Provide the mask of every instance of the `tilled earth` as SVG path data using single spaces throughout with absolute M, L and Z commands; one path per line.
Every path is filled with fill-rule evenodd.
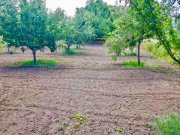
M 83 47 L 78 56 L 61 56 L 57 54 L 44 53 L 38 53 L 38 58 L 50 58 L 57 59 L 62 61 L 60 65 L 54 68 L 12 68 L 5 66 L 8 63 L 14 62 L 25 59 L 31 59 L 31 53 L 8 55 L 6 54 L 0 55 L 0 126 L 0 135 L 55 135 L 59 134 L 66 135 L 118 135 L 118 131 L 125 135 L 149 135 L 153 134 L 150 124 L 157 116 L 166 114 L 167 112 L 179 111 L 180 105 L 180 90 L 179 92 L 180 79 L 175 74 L 168 75 L 164 73 L 159 73 L 146 70 L 133 70 L 122 68 L 121 65 L 113 63 L 104 46 L 97 45 L 95 46 L 91 46 Z M 83 116 L 79 118 L 72 118 L 78 114 Z M 130 59 L 125 57 L 124 57 L 119 60 Z M 143 58 L 147 60 L 151 58 L 145 57 Z

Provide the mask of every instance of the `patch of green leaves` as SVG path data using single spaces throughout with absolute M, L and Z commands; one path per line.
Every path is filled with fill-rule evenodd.
M 82 115 L 84 114 L 77 113 L 75 115 L 74 113 L 71 117 L 71 118 L 76 120 L 80 122 L 82 122 L 86 121 L 86 118 Z
M 132 53 L 130 52 L 129 54 L 129 52 L 124 55 L 126 56 L 137 56 L 137 54 L 133 52 Z
M 59 63 L 60 65 L 60 61 L 56 60 L 52 60 L 48 59 L 50 60 L 46 59 L 41 59 L 37 60 L 37 62 L 34 66 L 33 60 L 27 60 L 18 62 L 13 65 L 13 66 L 18 67 L 54 67 L 58 65 Z
M 118 127 L 119 128 L 115 128 L 115 132 L 117 132 L 119 134 L 123 134 L 124 130 L 124 128 Z
M 144 42 L 143 44 L 143 48 L 150 53 L 159 58 L 164 59 L 164 60 L 170 62 L 168 63 L 173 63 L 173 61 L 170 57 L 167 52 L 163 47 L 164 46 L 160 46 L 157 41 L 151 40 L 153 41 L 148 42 Z
M 84 114 L 77 113 L 71 116 L 72 120 L 75 120 L 76 121 L 74 125 L 75 128 L 79 128 L 80 126 L 84 124 L 88 124 L 89 123 L 85 117 L 85 116 L 82 115 Z
M 153 124 L 153 127 L 157 135 L 180 135 L 180 114 L 176 113 L 171 113 L 165 116 L 160 117 L 155 120 Z
M 141 61 L 140 66 L 137 61 L 126 61 L 122 63 L 123 67 L 130 68 L 144 68 L 145 64 L 142 62 Z
M 64 55 L 68 55 L 66 56 L 70 55 L 69 56 L 77 55 L 78 54 L 76 50 L 75 52 L 75 49 L 71 49 L 68 51 L 65 50 L 61 53 Z

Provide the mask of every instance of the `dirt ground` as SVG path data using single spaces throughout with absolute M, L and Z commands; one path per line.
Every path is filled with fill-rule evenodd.
M 111 61 L 111 57 L 108 54 L 106 48 L 100 45 L 90 45 L 82 48 L 78 56 L 61 56 L 57 54 L 44 53 L 38 53 L 38 58 L 50 58 L 57 59 L 62 61 L 60 65 L 54 68 L 12 68 L 4 66 L 8 63 L 14 62 L 26 59 L 31 59 L 32 55 L 28 52 L 21 54 L 8 55 L 4 54 L 0 55 L 0 135 L 71 135 L 118 135 L 118 131 L 125 135 L 152 135 L 151 126 L 150 126 L 155 117 L 174 111 L 178 111 L 180 108 L 180 78 L 178 77 L 179 71 L 168 74 L 166 73 L 159 73 L 146 70 L 135 70 L 122 68 L 122 66 L 117 63 Z M 79 120 L 71 117 L 78 113 L 85 117 Z M 154 60 L 154 58 L 147 56 L 143 56 L 143 61 Z M 122 61 L 132 58 L 130 57 L 122 57 L 118 59 Z M 155 61 L 159 63 L 159 59 Z

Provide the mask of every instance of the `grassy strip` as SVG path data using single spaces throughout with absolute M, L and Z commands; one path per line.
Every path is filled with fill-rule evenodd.
M 56 60 L 44 59 L 38 59 L 36 65 L 33 64 L 33 60 L 27 60 L 18 62 L 13 65 L 13 66 L 18 67 L 54 67 L 58 65 L 59 63 L 60 65 L 60 61 Z
M 148 52 L 152 54 L 158 58 L 160 58 L 166 61 L 171 64 L 175 64 L 176 66 L 176 64 L 171 58 L 167 52 L 164 48 L 164 47 L 159 45 L 157 41 L 152 40 L 152 41 L 147 42 L 149 41 L 144 41 L 143 44 L 143 48 Z
M 155 120 L 153 124 L 153 128 L 155 131 L 157 135 L 180 135 L 180 114 L 175 113 L 171 113 L 165 116 L 160 117 Z
M 64 50 L 62 53 L 62 55 L 69 56 L 78 55 L 77 51 L 75 49 L 71 49 L 68 51 Z
M 142 61 L 139 66 L 137 61 L 126 61 L 122 63 L 123 67 L 130 68 L 136 68 L 140 69 L 138 68 L 142 69 L 146 66 L 145 65 Z

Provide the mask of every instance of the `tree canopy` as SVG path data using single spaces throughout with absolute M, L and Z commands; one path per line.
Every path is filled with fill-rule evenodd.
M 115 6 L 109 5 L 101 0 L 88 0 L 85 7 L 77 8 L 76 11 L 75 16 L 71 17 L 67 16 L 64 10 L 58 8 L 54 11 L 48 11 L 46 7 L 45 0 L 0 0 L 0 36 L 3 36 L 3 40 L 9 44 L 7 45 L 17 47 L 24 46 L 28 47 L 33 53 L 34 63 L 36 63 L 36 50 L 43 49 L 46 45 L 52 52 L 57 48 L 55 43 L 64 43 L 67 52 L 73 44 L 83 44 L 90 41 L 106 40 L 106 43 L 109 47 L 111 52 L 120 55 L 124 53 L 127 48 L 132 52 L 137 45 L 138 47 L 138 59 L 140 63 L 140 45 L 143 39 L 154 38 L 159 41 L 159 46 L 161 46 L 165 49 L 167 53 L 175 62 L 180 63 L 180 1 L 178 0 L 119 0 Z
M 21 46 L 25 46 L 29 48 L 32 52 L 33 53 L 34 65 L 36 62 L 36 51 L 45 47 L 46 46 L 50 48 L 52 52 L 53 51 L 55 50 L 55 40 L 53 36 L 49 31 L 47 28 L 47 11 L 46 7 L 45 2 L 44 0 L 30 0 L 32 1 L 24 0 L 20 0 L 18 4 L 17 0 L 16 2 L 13 0 L 7 0 L 9 1 L 2 0 L 0 4 L 1 6 L 1 24 L 0 29 L 1 27 L 1 32 L 0 34 L 3 35 L 3 40 L 9 43 L 10 45 L 18 47 Z

